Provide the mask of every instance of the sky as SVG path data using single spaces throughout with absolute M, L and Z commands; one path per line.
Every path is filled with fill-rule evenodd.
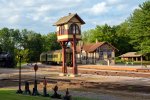
M 52 25 L 61 17 L 68 15 L 68 13 L 76 13 L 84 20 L 86 24 L 82 26 L 82 31 L 85 31 L 90 29 L 95 28 L 96 25 L 102 25 L 106 24 L 111 25 L 117 25 L 121 23 L 131 15 L 134 10 L 134 9 L 138 8 L 139 4 L 143 4 L 142 3 L 147 0 L 0 0 L 0 28 L 6 27 L 16 29 L 26 29 L 34 31 L 38 33 L 44 34 L 48 34 L 50 32 L 55 32 L 56 28 L 56 27 Z

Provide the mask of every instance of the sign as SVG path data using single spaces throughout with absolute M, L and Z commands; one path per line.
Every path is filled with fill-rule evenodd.
M 34 67 L 35 73 L 38 69 L 38 65 L 36 64 L 35 63 Z

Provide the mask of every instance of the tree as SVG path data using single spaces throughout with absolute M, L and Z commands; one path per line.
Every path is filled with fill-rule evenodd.
M 136 51 L 146 55 L 149 57 L 150 57 L 150 1 L 146 1 L 141 5 L 139 5 L 139 8 L 135 10 L 131 16 L 125 21 L 119 25 L 116 26 L 112 26 L 112 27 L 106 24 L 101 26 L 97 25 L 95 29 L 92 29 L 87 31 L 82 34 L 83 41 L 86 42 L 95 42 L 96 39 L 101 42 L 102 41 L 106 41 L 110 43 L 115 46 L 115 47 L 119 49 L 119 55 L 127 52 Z
M 129 23 L 126 19 L 126 21 L 122 23 L 119 25 L 118 26 L 117 31 L 116 29 L 117 38 L 116 36 L 117 41 L 116 39 L 116 44 L 114 46 L 119 49 L 118 55 L 119 54 L 120 55 L 125 53 L 128 52 L 132 52 L 136 50 L 134 49 L 132 44 L 130 42 L 131 40 L 130 35 L 130 31 L 131 29 L 129 25 Z
M 17 53 L 15 49 L 16 49 L 20 41 L 19 37 L 20 39 L 20 34 L 19 30 L 10 29 L 6 28 L 4 28 L 0 30 L 0 41 L 1 51 L 10 53 L 13 57 L 13 59 L 14 65 L 13 63 L 14 67 L 16 63 L 17 62 L 15 58 L 16 58 Z
M 130 37 L 132 38 L 131 42 L 134 46 L 134 48 L 138 51 L 139 51 L 143 54 L 145 54 L 150 55 L 150 1 L 147 1 L 145 2 L 141 5 L 139 5 L 140 8 L 135 10 L 131 16 L 130 16 L 129 20 L 130 24 L 129 22 L 131 28 L 130 33 L 131 34 Z
M 61 47 L 59 43 L 57 42 L 57 38 L 56 34 L 52 33 L 50 33 L 46 35 L 42 35 L 33 31 L 29 31 L 26 29 L 24 29 L 20 31 L 18 29 L 14 29 L 2 28 L 0 31 L 0 52 L 2 52 L 2 51 L 11 53 L 12 56 L 13 54 L 14 63 L 15 65 L 19 61 L 18 56 L 19 55 L 23 55 L 23 59 L 21 59 L 25 62 L 35 62 L 39 61 L 40 55 L 43 51 L 54 50 L 60 49 Z
M 24 49 L 25 51 L 26 49 L 26 54 L 28 51 L 28 56 L 26 56 L 26 60 L 28 57 L 29 61 L 27 62 L 34 62 L 32 61 L 36 62 L 39 61 L 40 54 L 42 53 L 43 49 L 43 39 L 41 35 L 41 34 L 33 32 L 33 31 L 22 30 L 22 37 L 23 35 L 22 45 Z
M 13 36 L 12 38 L 11 33 L 8 28 L 2 28 L 4 29 L 0 30 L 0 43 L 3 51 L 14 53 L 13 52 L 14 48 L 13 50 L 14 47 L 14 45 Z
M 43 46 L 44 50 L 42 51 L 49 51 L 50 50 L 51 51 L 61 49 L 61 47 L 59 43 L 57 41 L 57 35 L 54 33 L 50 33 L 48 34 L 43 36 L 44 44 L 44 48 Z
M 89 41 L 91 33 L 92 30 L 88 30 L 83 32 L 82 31 L 81 37 L 82 35 L 82 41 L 87 42 L 91 42 Z

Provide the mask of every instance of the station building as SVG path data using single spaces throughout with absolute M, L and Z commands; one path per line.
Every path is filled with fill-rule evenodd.
M 107 42 L 97 42 L 95 43 L 89 43 L 78 46 L 77 47 L 77 62 L 81 64 L 95 64 L 110 65 L 114 65 L 115 63 L 115 52 L 119 50 L 114 47 L 114 46 Z
M 143 55 L 136 52 L 128 52 L 126 53 L 119 56 L 119 58 L 120 56 L 122 60 L 127 61 L 139 61 L 143 60 L 144 56 L 143 58 Z

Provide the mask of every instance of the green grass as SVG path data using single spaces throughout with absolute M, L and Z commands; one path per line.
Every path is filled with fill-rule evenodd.
M 128 60 L 130 61 L 124 61 L 118 58 L 116 58 L 116 62 L 115 60 L 116 64 L 126 64 L 126 62 L 130 63 L 127 65 L 132 65 L 131 63 L 132 61 Z M 141 61 L 134 61 L 133 60 L 133 65 L 141 65 Z M 142 61 L 142 64 L 145 65 L 150 65 L 150 61 Z
M 19 94 L 14 93 L 17 91 L 13 90 L 0 90 L 0 98 L 3 98 L 3 100 L 52 100 L 49 98 L 47 98 L 35 96 L 31 96 Z
M 150 61 L 142 61 L 142 64 L 145 65 L 150 65 Z M 141 61 L 136 61 L 133 63 L 140 65 L 141 63 Z
M 53 100 L 53 99 L 49 97 L 35 96 L 24 95 L 20 94 L 16 94 L 16 91 L 15 90 L 5 89 L 0 89 L 0 98 L 2 98 L 4 100 Z M 90 99 L 82 97 L 73 97 L 73 99 L 71 100 L 93 100 L 95 99 Z
M 19 61 L 16 66 L 16 68 L 19 68 L 20 65 Z M 21 62 L 21 65 L 27 64 L 27 62 Z

